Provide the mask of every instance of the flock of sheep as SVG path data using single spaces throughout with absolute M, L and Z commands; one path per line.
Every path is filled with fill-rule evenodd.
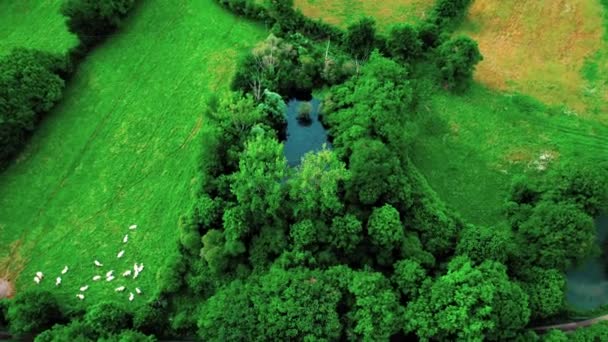
M 137 278 L 144 268 L 143 262 L 142 264 L 135 263 L 133 266 L 133 270 L 128 269 L 121 273 L 123 277 L 129 277 L 132 275 L 133 280 Z M 89 287 L 89 285 L 80 286 L 80 292 L 75 296 L 81 300 L 85 299 L 84 293 Z M 39 285 L 44 278 L 44 274 L 39 271 L 35 273 L 34 282 Z M 105 275 L 105 280 L 109 282 L 115 279 L 114 270 L 110 270 Z M 62 280 L 61 275 L 56 278 L 55 285 L 60 287 Z M 103 267 L 103 264 L 99 260 L 94 260 L 93 263 L 96 267 Z M 122 292 L 127 288 L 124 286 L 120 286 L 114 289 L 117 292 Z M 102 279 L 102 275 L 96 275 L 91 279 L 94 281 L 98 281 Z M 69 266 L 65 266 L 61 272 L 64 276 L 69 270 Z M 135 297 L 134 293 L 130 292 L 128 297 L 129 301 L 133 301 Z M 127 244 L 129 237 L 127 233 L 122 240 L 123 244 Z M 122 258 L 125 252 L 123 249 L 117 255 L 118 259 Z M 128 230 L 133 230 L 137 229 L 137 225 L 131 225 Z M 137 286 L 134 291 L 138 294 L 143 293 Z

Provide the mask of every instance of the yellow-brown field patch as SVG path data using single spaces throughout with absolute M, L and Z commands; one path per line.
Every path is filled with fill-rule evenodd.
M 598 0 L 476 0 L 471 8 L 467 20 L 459 33 L 468 34 L 478 41 L 484 60 L 478 66 L 475 77 L 479 81 L 491 87 L 503 90 L 518 91 L 535 97 L 550 104 L 565 105 L 580 113 L 585 112 L 587 106 L 583 95 L 585 84 L 581 71 L 586 59 L 594 54 L 603 43 L 603 8 Z
M 295 6 L 303 12 L 308 17 L 321 19 L 330 24 L 345 27 L 355 22 L 362 17 L 369 16 L 375 18 L 381 30 L 391 24 L 400 23 L 414 23 L 425 17 L 427 11 L 433 4 L 435 0 L 390 0 L 380 1 L 358 0 L 294 0 Z

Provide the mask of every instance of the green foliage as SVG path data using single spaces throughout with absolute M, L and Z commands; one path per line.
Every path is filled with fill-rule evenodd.
M 363 271 L 354 273 L 348 285 L 348 292 L 355 297 L 354 304 L 350 312 L 346 314 L 348 321 L 346 335 L 351 340 L 387 340 L 394 334 L 401 330 L 403 322 L 404 309 L 399 302 L 399 296 L 390 285 L 389 280 L 380 273 Z
M 407 62 L 417 58 L 422 54 L 423 42 L 417 27 L 405 24 L 400 24 L 391 27 L 387 41 L 387 49 L 393 57 L 405 62 Z
M 64 318 L 56 299 L 49 291 L 26 290 L 18 293 L 16 297 L 12 299 L 7 312 L 7 316 L 9 323 L 9 331 L 16 336 L 20 336 L 29 333 L 37 333 L 45 330 L 57 323 L 61 323 Z
M 466 16 L 466 12 L 473 0 L 437 0 L 435 4 L 429 19 L 427 20 L 445 29 L 447 26 L 454 25 L 457 21 L 462 19 Z
M 502 264 L 492 261 L 486 261 L 476 268 L 467 257 L 456 257 L 448 264 L 448 273 L 438 278 L 433 282 L 425 282 L 418 297 L 409 303 L 406 308 L 406 331 L 415 332 L 421 339 L 460 340 L 480 341 L 485 338 L 499 340 L 513 338 L 528 322 L 530 315 L 527 296 L 520 286 L 510 281 Z
M 284 101 L 280 95 L 276 93 L 270 91 L 266 89 L 263 94 L 264 94 L 263 101 L 259 106 L 266 117 L 266 122 L 269 126 L 278 131 L 284 130 L 286 125 L 286 117 L 287 107 Z
M 65 341 L 84 342 L 93 341 L 97 340 L 97 334 L 93 332 L 89 326 L 80 320 L 75 320 L 66 325 L 62 325 L 58 324 L 53 326 L 52 329 L 47 330 L 35 337 L 35 342 L 61 342 Z
M 592 217 L 597 217 L 608 205 L 608 177 L 608 170 L 603 166 L 588 162 L 580 162 L 576 164 L 566 164 L 554 170 L 548 177 L 545 187 L 547 190 L 547 198 L 556 202 L 571 202 L 575 204 Z
M 302 123 L 310 123 L 311 121 L 311 117 L 312 105 L 308 102 L 303 102 L 299 105 L 298 109 L 297 116 L 298 121 Z
M 424 281 L 428 278 L 425 270 L 417 261 L 409 259 L 405 259 L 394 264 L 394 273 L 391 280 L 396 284 L 396 286 L 406 298 L 410 298 L 417 297 Z
M 370 55 L 376 44 L 376 24 L 374 19 L 370 17 L 365 17 L 348 27 L 344 40 L 344 44 L 350 53 L 359 59 L 367 59 Z
M 358 244 L 362 241 L 363 237 L 362 235 L 363 227 L 362 223 L 358 220 L 356 216 L 349 214 L 342 216 L 337 216 L 333 218 L 330 230 L 330 244 L 337 249 L 349 253 L 355 250 Z
M 78 36 L 82 44 L 86 46 L 90 46 L 100 41 L 108 35 L 114 32 L 121 24 L 135 5 L 135 0 L 66 0 L 61 9 L 62 14 L 67 17 L 66 23 L 70 31 Z
M 545 342 L 566 342 L 570 341 L 569 336 L 561 330 L 552 329 L 542 336 L 542 341 Z
M 269 137 L 264 134 L 260 134 L 252 137 L 245 145 L 245 149 L 239 159 L 239 171 L 234 174 L 232 178 L 231 190 L 238 202 L 238 206 L 227 211 L 224 216 L 225 224 L 225 235 L 228 243 L 237 242 L 249 234 L 252 226 L 272 222 L 278 215 L 286 194 L 283 189 L 282 184 L 287 174 L 287 163 L 283 151 L 283 146 L 275 138 Z
M 123 306 L 115 302 L 101 302 L 103 303 L 96 304 L 90 307 L 85 314 L 84 319 L 85 324 L 91 328 L 96 334 L 103 335 L 119 333 L 121 330 L 132 328 L 132 316 L 127 312 Z
M 566 301 L 565 297 L 566 285 L 566 279 L 563 273 L 554 269 L 543 269 L 539 267 L 531 267 L 523 277 L 523 281 L 521 285 L 528 295 L 529 299 L 529 304 L 532 314 L 532 319 L 541 319 L 548 318 L 557 314 L 563 309 Z
M 307 153 L 303 158 L 295 173 L 289 180 L 289 196 L 293 204 L 293 216 L 299 219 L 318 219 L 328 221 L 343 211 L 344 206 L 341 197 L 344 185 L 350 178 L 350 173 L 346 168 L 345 164 L 338 159 L 335 153 L 330 150 L 325 149 L 315 153 Z
M 572 266 L 578 265 L 582 261 L 599 253 L 599 249 L 596 240 L 596 230 L 592 218 L 572 204 L 564 203 L 543 202 L 534 208 L 528 220 L 521 224 L 517 233 L 526 241 L 527 247 L 523 249 L 523 254 L 522 258 L 530 264 L 545 268 L 553 268 L 563 271 Z
M 475 67 L 483 58 L 475 41 L 467 37 L 461 36 L 449 40 L 441 44 L 438 49 L 438 55 L 437 60 L 438 66 L 442 80 L 446 88 L 461 90 L 467 87 L 472 78 Z
M 39 51 L 17 48 L 0 59 L 0 165 L 5 163 L 12 156 L 20 150 L 29 134 L 33 131 L 41 116 L 50 110 L 61 97 L 65 83 L 59 74 L 65 70 L 65 61 L 59 56 Z
M 401 222 L 399 213 L 395 208 L 387 204 L 385 205 L 374 209 L 369 219 L 367 228 L 368 234 L 373 244 L 374 244 L 382 250 L 391 250 L 400 247 L 405 237 L 404 228 Z
M 493 260 L 501 263 L 506 264 L 510 255 L 514 254 L 515 247 L 515 238 L 511 230 L 506 227 L 500 227 L 492 228 L 468 225 L 461 232 L 456 249 L 456 255 L 466 255 L 474 262 L 479 264 L 487 260 Z
M 120 333 L 112 335 L 106 338 L 99 339 L 100 342 L 154 342 L 158 340 L 153 336 L 148 336 L 140 332 L 129 330 L 125 330 Z
M 575 330 L 572 334 L 568 335 L 568 341 L 578 342 L 597 341 L 604 341 L 608 339 L 608 322 L 604 321 L 592 325 L 588 327 L 579 328 Z

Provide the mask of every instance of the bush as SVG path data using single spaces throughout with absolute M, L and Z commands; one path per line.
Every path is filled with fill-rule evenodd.
M 298 108 L 297 118 L 299 122 L 305 124 L 309 124 L 312 122 L 311 115 L 312 107 L 310 103 L 311 102 L 301 102 Z
M 467 37 L 463 36 L 451 39 L 443 43 L 438 49 L 438 57 L 437 61 L 441 76 L 445 86 L 450 89 L 456 89 L 460 90 L 467 87 L 472 78 L 475 67 L 483 58 L 475 41 Z
M 389 33 L 389 36 L 387 40 L 387 49 L 392 56 L 403 61 L 408 61 L 419 57 L 422 52 L 423 43 L 420 37 L 418 29 L 410 25 L 401 24 L 392 27 Z
M 39 291 L 28 290 L 18 293 L 9 306 L 8 312 L 9 330 L 13 335 L 18 336 L 29 333 L 37 333 L 45 330 L 57 323 L 61 323 L 64 318 L 55 297 L 49 291 Z
M 36 337 L 35 342 L 51 342 L 74 341 L 94 341 L 97 337 L 90 327 L 79 320 L 76 320 L 67 325 L 55 325 L 50 329 L 45 331 Z
M 431 16 L 429 21 L 441 27 L 443 27 L 455 24 L 457 21 L 465 17 L 468 8 L 472 2 L 472 0 L 437 0 L 433 8 Z
M 124 307 L 114 302 L 102 302 L 91 307 L 84 316 L 85 323 L 96 333 L 103 336 L 118 333 L 124 329 L 128 329 L 132 327 L 132 316 L 128 313 L 126 311 Z
M 108 35 L 114 32 L 121 24 L 135 4 L 135 0 L 68 0 L 61 6 L 61 13 L 68 18 L 66 22 L 69 31 L 77 35 L 82 45 L 89 47 L 101 41 Z
M 61 97 L 65 82 L 59 75 L 66 70 L 66 61 L 59 56 L 35 50 L 17 48 L 13 50 L 7 55 L 0 59 L 0 164 L 4 163 L 22 147 L 29 133 L 33 131 L 41 115 L 49 111 Z
M 344 43 L 348 51 L 356 57 L 360 59 L 367 59 L 371 53 L 375 46 L 377 38 L 376 37 L 376 31 L 375 22 L 372 18 L 366 17 L 353 24 L 348 27 L 346 35 L 344 39 Z

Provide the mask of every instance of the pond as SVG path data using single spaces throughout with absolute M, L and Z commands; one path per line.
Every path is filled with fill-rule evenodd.
M 567 272 L 567 290 L 566 297 L 569 304 L 575 308 L 580 310 L 593 309 L 603 305 L 608 304 L 608 274 L 606 271 L 606 264 L 602 256 L 592 259 L 577 267 Z M 598 240 L 602 246 L 606 241 L 608 237 L 608 215 L 603 215 L 596 220 L 596 225 L 598 233 Z
M 300 164 L 302 157 L 307 153 L 311 151 L 318 151 L 322 150 L 324 143 L 328 149 L 332 147 L 328 140 L 327 132 L 319 120 L 319 114 L 321 103 L 319 99 L 313 98 L 310 102 L 310 120 L 303 122 L 298 119 L 298 113 L 300 106 L 305 105 L 306 101 L 302 101 L 295 99 L 290 100 L 287 105 L 287 126 L 286 139 L 284 143 L 284 153 L 290 167 L 294 167 Z

